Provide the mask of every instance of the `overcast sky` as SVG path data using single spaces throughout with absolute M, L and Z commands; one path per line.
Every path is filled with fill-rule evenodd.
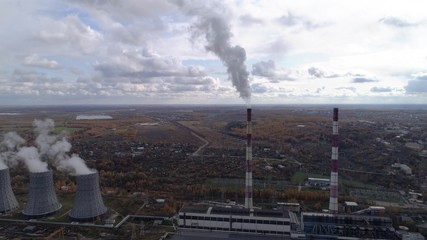
M 77 104 L 235 104 L 244 103 L 229 79 L 227 69 L 215 54 L 210 51 L 204 35 L 197 32 L 202 15 L 215 13 L 224 20 L 231 33 L 229 41 L 230 46 L 240 46 L 246 50 L 246 66 L 253 104 L 302 103 L 374 103 L 427 104 L 427 1 L 317 0 L 291 1 L 253 0 L 205 1 L 209 6 L 202 6 L 203 0 L 72 0 L 68 1 L 50 0 L 31 1 L 23 0 L 0 0 L 0 105 Z M 195 8 L 183 9 L 182 2 Z

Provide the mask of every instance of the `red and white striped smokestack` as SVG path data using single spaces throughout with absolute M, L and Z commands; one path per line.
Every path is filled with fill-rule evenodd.
M 338 131 L 338 108 L 334 108 L 333 111 L 333 122 L 332 149 L 331 163 L 332 169 L 331 169 L 330 192 L 330 198 L 329 209 L 330 213 L 335 214 L 339 213 L 338 212 L 338 136 L 339 138 Z
M 253 208 L 253 202 L 252 175 L 252 134 L 251 113 L 251 108 L 247 108 L 247 135 L 246 156 L 246 170 L 245 191 L 245 208 L 252 210 Z

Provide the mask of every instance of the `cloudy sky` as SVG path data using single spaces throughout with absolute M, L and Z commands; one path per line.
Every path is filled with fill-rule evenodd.
M 427 103 L 427 5 L 427 1 L 317 0 L 292 1 L 252 0 L 207 1 L 199 0 L 42 0 L 38 1 L 10 0 L 0 0 L 0 105 L 77 104 L 214 104 L 243 103 L 231 81 L 226 67 L 208 45 L 206 33 L 200 32 L 201 20 L 207 16 L 218 16 L 226 25 L 228 36 L 226 43 L 232 47 L 240 46 L 246 50 L 246 65 L 252 104 L 301 103 L 411 103 L 418 104 Z

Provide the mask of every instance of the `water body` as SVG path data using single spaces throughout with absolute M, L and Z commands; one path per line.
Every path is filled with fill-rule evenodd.
M 8 113 L 0 112 L 0 116 L 12 116 L 21 115 L 21 113 Z
M 101 120 L 114 119 L 111 116 L 107 115 L 77 115 L 76 120 Z

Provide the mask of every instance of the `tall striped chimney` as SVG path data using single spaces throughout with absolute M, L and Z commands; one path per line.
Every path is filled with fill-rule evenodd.
M 252 212 L 253 208 L 253 202 L 252 175 L 252 135 L 251 114 L 251 108 L 247 108 L 247 135 L 246 156 L 246 171 L 245 192 L 245 208 L 250 209 Z
M 338 212 L 338 136 L 339 138 L 338 131 L 338 108 L 334 108 L 333 111 L 333 127 L 332 132 L 333 130 L 332 141 L 332 148 L 331 165 L 332 169 L 331 170 L 330 191 L 330 195 L 329 212 L 333 214 L 337 214 Z

